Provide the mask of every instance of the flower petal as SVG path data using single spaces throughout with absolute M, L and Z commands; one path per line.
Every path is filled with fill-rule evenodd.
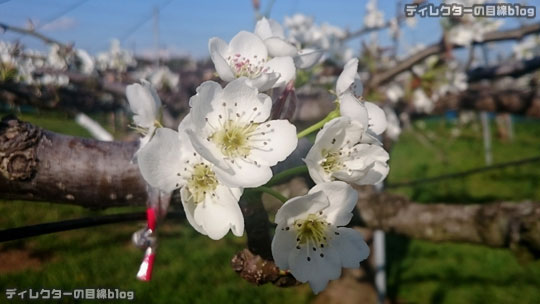
M 243 234 L 244 224 L 243 217 L 238 202 L 239 197 L 238 190 L 230 189 L 226 187 L 219 185 L 215 192 L 219 199 L 213 200 L 208 195 L 204 202 L 197 204 L 194 213 L 194 219 L 206 232 L 210 238 L 217 240 L 223 238 L 227 233 L 231 229 L 235 235 L 240 236 Z
M 341 263 L 338 252 L 331 247 L 329 247 L 315 252 L 311 251 L 308 247 L 306 251 L 305 248 L 292 250 L 288 260 L 291 274 L 299 281 L 304 282 L 309 282 L 310 286 L 315 294 L 316 294 L 325 289 L 329 280 L 333 280 L 339 278 L 341 274 Z
M 264 40 L 273 36 L 272 29 L 268 20 L 266 17 L 262 17 L 261 19 L 256 22 L 254 33 L 262 39 Z
M 290 80 L 294 79 L 296 75 L 296 71 L 295 67 L 294 62 L 291 57 L 275 57 L 266 63 L 265 67 L 269 67 L 271 71 L 279 73 L 280 77 L 277 82 L 272 87 L 282 87 L 286 85 Z
M 219 119 L 218 115 L 222 113 L 215 110 L 215 105 L 220 98 L 223 91 L 220 85 L 213 81 L 206 81 L 197 87 L 195 95 L 190 98 L 189 103 L 191 108 L 190 115 L 192 118 L 192 122 L 197 129 L 203 129 L 207 123 L 214 125 L 219 125 Z
M 233 163 L 228 163 L 226 169 L 219 167 L 214 167 L 214 170 L 219 181 L 225 185 L 232 187 L 240 187 L 249 188 L 261 186 L 270 180 L 272 176 L 272 172 L 270 167 L 258 164 L 258 166 L 251 162 L 248 162 L 238 157 Z
M 283 229 L 283 226 L 278 226 L 275 233 L 273 238 L 271 247 L 272 251 L 272 255 L 276 266 L 282 270 L 286 270 L 289 269 L 288 258 L 292 250 L 295 250 L 296 244 L 296 233 L 292 230 L 287 230 Z
M 321 191 L 313 193 L 310 193 L 306 195 L 293 198 L 284 203 L 280 209 L 277 212 L 275 216 L 275 222 L 279 225 L 289 225 L 293 223 L 296 218 L 304 216 L 307 217 L 308 214 L 312 213 L 316 213 L 325 208 L 328 207 L 329 203 L 328 199 L 325 194 Z
M 287 56 L 291 57 L 296 55 L 298 51 L 296 47 L 288 42 L 281 38 L 275 37 L 264 38 L 264 42 L 268 50 L 269 55 L 273 57 Z
M 222 169 L 219 171 L 227 172 L 230 174 L 234 174 L 228 163 L 222 158 L 222 154 L 220 150 L 212 143 L 205 139 L 200 137 L 195 131 L 191 129 L 187 129 L 186 132 L 190 139 L 193 147 L 197 153 L 198 153 L 205 159 L 217 167 L 213 169 Z
M 327 217 L 327 221 L 335 226 L 344 226 L 348 224 L 353 216 L 352 212 L 358 200 L 358 192 L 345 182 L 337 181 L 332 182 L 318 184 L 311 189 L 308 193 L 313 193 L 321 191 L 328 197 L 329 202 L 329 206 L 323 210 L 324 213 Z
M 198 232 L 204 235 L 208 235 L 207 234 L 202 226 L 197 223 L 194 218 L 194 214 L 197 204 L 190 200 L 189 199 L 190 195 L 186 187 L 183 187 L 180 191 L 181 199 L 185 214 L 188 221 L 193 228 Z
M 209 52 L 217 72 L 221 78 L 225 81 L 232 81 L 235 77 L 232 69 L 228 62 L 224 59 L 228 56 L 228 46 L 226 42 L 219 38 L 214 37 L 209 40 Z
M 264 59 L 268 58 L 268 53 L 265 45 L 261 39 L 256 35 L 252 33 L 244 31 L 242 31 L 235 35 L 232 39 L 229 44 L 229 54 L 227 55 L 233 56 L 240 55 L 240 56 L 250 60 L 255 58 Z
M 387 126 L 387 121 L 386 116 L 383 110 L 377 105 L 373 103 L 369 102 L 364 102 L 368 114 L 369 120 L 369 129 L 373 131 L 375 134 L 380 135 L 386 130 Z
M 249 158 L 255 160 L 259 163 L 269 166 L 274 166 L 277 162 L 285 160 L 296 148 L 298 143 L 298 139 L 296 133 L 296 127 L 287 120 L 273 120 L 261 124 L 255 129 L 254 133 L 250 137 L 251 143 L 260 147 L 260 149 L 252 149 Z
M 364 240 L 360 232 L 350 228 L 340 227 L 338 230 L 339 234 L 332 238 L 329 245 L 337 251 L 340 257 L 342 267 L 347 268 L 359 268 L 361 262 L 369 256 L 370 252 L 369 247 Z
M 339 95 L 340 107 L 340 114 L 345 117 L 350 117 L 350 118 L 359 122 L 364 126 L 364 129 L 368 129 L 369 125 L 369 119 L 368 112 L 365 105 L 363 101 L 358 100 L 352 93 L 348 92 L 340 96 Z
M 353 58 L 348 61 L 345 65 L 343 70 L 337 80 L 336 87 L 336 92 L 338 96 L 346 92 L 353 83 L 355 78 L 357 74 L 358 64 L 358 58 Z
M 256 123 L 266 121 L 270 115 L 272 104 L 271 100 L 268 95 L 260 94 L 258 90 L 250 85 L 250 80 L 242 77 L 231 82 L 223 89 L 223 93 L 220 99 L 214 102 L 213 108 L 223 107 L 224 111 L 223 113 L 224 117 L 229 117 L 229 115 L 234 119 L 239 121 L 248 122 L 252 121 Z M 225 103 L 225 107 L 221 106 Z
M 272 88 L 278 80 L 281 74 L 273 72 L 268 72 L 266 73 L 262 73 L 258 76 L 247 80 L 247 83 L 254 87 L 259 89 L 259 91 L 266 91 Z
M 324 53 L 324 51 L 322 50 L 307 49 L 303 49 L 298 51 L 297 55 L 293 58 L 295 63 L 296 67 L 300 69 L 307 69 L 312 67 L 319 62 L 319 61 Z
M 184 181 L 176 175 L 182 169 L 180 150 L 181 152 L 181 144 L 178 138 L 178 133 L 174 130 L 163 128 L 159 128 L 152 139 L 138 153 L 138 165 L 141 173 L 146 182 L 152 186 L 158 188 L 163 191 L 169 192 L 183 185 Z
M 126 86 L 126 95 L 131 109 L 134 114 L 133 120 L 137 125 L 148 128 L 154 125 L 154 123 L 158 116 L 158 112 L 161 105 L 161 101 L 155 90 L 149 82 L 145 80 L 141 80 L 141 84 L 136 83 Z

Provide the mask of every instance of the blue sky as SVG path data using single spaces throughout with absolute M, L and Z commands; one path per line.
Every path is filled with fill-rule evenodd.
M 189 54 L 198 58 L 207 56 L 207 40 L 215 35 L 229 41 L 239 30 L 252 30 L 254 25 L 254 14 L 251 0 L 222 1 L 216 0 L 87 0 L 0 0 L 0 21 L 11 25 L 24 26 L 29 20 L 38 25 L 39 30 L 47 35 L 64 42 L 74 42 L 76 46 L 94 53 L 107 49 L 111 38 L 121 38 L 122 46 L 140 53 L 154 50 L 153 25 L 152 13 L 155 7 L 159 8 L 160 45 L 162 49 L 168 49 L 173 53 Z M 285 16 L 301 13 L 314 17 L 317 23 L 325 22 L 353 30 L 361 27 L 367 1 L 293 0 L 275 0 L 269 16 L 281 22 Z M 414 30 L 406 30 L 403 39 L 409 44 L 421 43 L 428 44 L 440 40 L 441 30 L 437 19 L 422 18 Z M 41 50 L 45 48 L 41 42 L 33 38 L 9 33 L 0 34 L 1 40 L 11 40 L 20 39 L 27 47 Z M 379 8 L 385 13 L 385 19 L 395 15 L 396 0 L 379 0 Z M 261 7 L 263 12 L 271 1 L 261 0 Z M 386 31 L 380 33 L 382 43 L 388 42 Z M 507 19 L 507 26 L 516 26 L 517 20 Z M 350 42 L 352 46 L 359 46 L 360 40 Z

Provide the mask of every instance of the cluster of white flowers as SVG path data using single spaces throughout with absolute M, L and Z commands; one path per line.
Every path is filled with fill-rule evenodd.
M 460 18 L 456 19 L 457 23 L 453 21 L 449 24 L 449 28 L 447 31 L 446 36 L 451 43 L 464 46 L 468 46 L 475 42 L 482 42 L 486 33 L 496 30 L 502 26 L 504 22 L 503 19 L 497 18 L 485 18 L 475 17 L 471 14 L 465 14 Z M 474 5 L 484 4 L 487 0 L 445 0 L 445 3 L 462 5 L 464 7 L 471 7 Z M 505 1 L 498 1 L 501 3 Z
M 272 98 L 264 92 L 276 88 L 280 89 L 295 79 L 297 62 L 303 67 L 315 64 L 319 55 L 305 53 L 285 39 L 282 28 L 276 21 L 263 19 L 257 23 L 254 33 L 241 31 L 228 43 L 218 38 L 209 39 L 209 52 L 218 74 L 227 83 L 224 87 L 213 81 L 202 82 L 189 102 L 190 110 L 176 130 L 161 127 L 158 121 L 161 103 L 151 83 L 146 81 L 128 86 L 126 92 L 134 117 L 136 128 L 144 134 L 136 159 L 142 175 L 148 184 L 163 191 L 169 192 L 178 189 L 188 221 L 197 231 L 213 239 L 221 239 L 230 231 L 237 236 L 243 235 L 244 219 L 238 202 L 246 188 L 255 188 L 265 185 L 273 176 L 271 167 L 284 160 L 296 149 L 298 141 L 296 127 L 287 120 L 272 120 L 270 116 L 273 103 Z M 358 59 L 350 59 L 336 82 L 337 107 L 316 136 L 315 142 L 305 158 L 310 176 L 317 185 L 305 195 L 287 200 L 275 216 L 277 227 L 272 244 L 272 253 L 277 266 L 283 270 L 288 271 L 300 282 L 309 282 L 315 294 L 323 290 L 329 281 L 340 276 L 342 267 L 357 268 L 369 254 L 369 248 L 358 231 L 343 227 L 349 223 L 357 198 L 357 193 L 350 184 L 364 185 L 380 183 L 388 174 L 388 154 L 382 147 L 378 137 L 385 130 L 387 125 L 384 111 L 373 103 L 362 100 L 362 85 L 357 71 Z
M 31 50 L 23 50 L 21 46 L 15 45 L 0 40 L 0 79 L 5 81 L 8 80 L 31 85 L 45 85 L 64 86 L 69 84 L 69 77 L 61 73 L 54 73 L 50 71 L 77 70 L 84 74 L 91 74 L 94 70 L 94 62 L 90 55 L 85 51 L 80 49 L 62 49 L 59 45 L 55 44 L 51 45 L 47 54 L 43 54 L 37 51 Z
M 516 59 L 521 60 L 529 60 L 535 57 L 540 56 L 540 36 L 536 35 L 532 35 L 525 38 L 517 43 L 513 47 L 513 52 Z
M 113 70 L 117 71 L 124 72 L 131 67 L 135 67 L 137 63 L 132 53 L 126 50 L 121 48 L 120 42 L 116 38 L 111 41 L 110 49 L 106 52 L 99 53 L 96 58 L 96 63 L 97 69 L 101 71 L 106 70 Z
M 325 23 L 318 25 L 313 22 L 313 18 L 300 14 L 296 14 L 290 17 L 285 17 L 284 23 L 289 32 L 289 41 L 299 47 L 322 50 L 326 52 L 326 57 L 340 64 L 345 62 L 353 57 L 353 50 L 345 45 L 344 39 L 347 35 L 346 31 L 336 26 Z
M 177 91 L 180 80 L 180 75 L 172 72 L 167 66 L 147 66 L 143 69 L 138 71 L 133 72 L 133 77 L 137 79 L 146 79 L 151 83 L 153 87 L 159 90 L 164 89 L 168 89 L 172 91 Z

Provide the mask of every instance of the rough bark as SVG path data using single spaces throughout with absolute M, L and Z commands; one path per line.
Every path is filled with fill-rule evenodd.
M 512 202 L 501 202 L 485 204 L 458 205 L 454 204 L 421 204 L 412 202 L 400 195 L 374 192 L 371 187 L 364 187 L 359 192 L 359 200 L 357 206 L 359 221 L 362 225 L 374 229 L 380 229 L 412 238 L 440 242 L 463 242 L 479 244 L 492 247 L 513 248 L 520 246 L 525 247 L 534 254 L 540 253 L 540 203 L 527 201 L 518 203 Z
M 137 167 L 132 161 L 133 155 L 138 146 L 138 142 L 105 142 L 57 134 L 9 117 L 0 122 L 0 197 L 10 199 L 19 199 L 73 204 L 91 208 L 104 208 L 113 206 L 140 205 L 144 204 L 146 199 L 146 187 Z

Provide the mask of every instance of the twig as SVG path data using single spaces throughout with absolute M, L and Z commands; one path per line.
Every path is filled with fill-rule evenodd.
M 29 35 L 39 39 L 48 44 L 56 44 L 65 49 L 69 49 L 70 48 L 66 45 L 52 38 L 46 36 L 34 30 L 26 29 L 20 27 L 12 26 L 9 25 L 4 23 L 0 23 L 0 28 L 4 31 L 10 31 L 18 33 L 25 35 Z

